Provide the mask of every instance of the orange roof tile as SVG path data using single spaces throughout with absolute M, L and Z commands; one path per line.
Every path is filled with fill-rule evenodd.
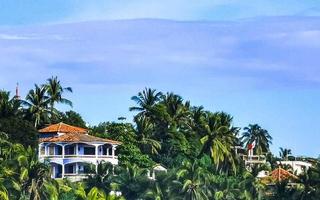
M 121 144 L 121 142 L 116 141 L 108 139 L 101 138 L 85 134 L 74 133 L 70 133 L 64 135 L 52 137 L 46 138 L 40 138 L 39 141 L 42 142 L 85 142 L 104 142 L 112 144 Z
M 286 180 L 291 178 L 296 179 L 298 179 L 297 176 L 296 176 L 285 170 L 280 167 L 274 170 L 270 173 L 270 178 L 271 176 L 273 180 L 279 181 Z
M 82 128 L 70 125 L 60 122 L 61 123 L 53 124 L 51 125 L 39 130 L 40 133 L 58 133 L 56 132 L 65 133 L 87 133 L 87 129 Z

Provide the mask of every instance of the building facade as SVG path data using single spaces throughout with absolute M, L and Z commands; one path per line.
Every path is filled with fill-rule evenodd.
M 79 127 L 77 127 L 62 123 L 58 123 L 39 130 L 39 160 L 43 162 L 47 161 L 50 163 L 52 171 L 52 178 L 63 178 L 67 177 L 71 180 L 80 180 L 86 176 L 92 169 L 96 169 L 98 164 L 102 161 L 109 162 L 114 165 L 118 165 L 118 158 L 116 149 L 121 143 L 113 140 L 105 139 L 89 135 L 87 130 Z
M 286 165 L 291 167 L 293 172 L 294 173 L 298 175 L 303 174 L 301 173 L 307 172 L 310 167 L 312 167 L 312 164 L 307 162 L 301 161 L 277 161 L 277 164 L 286 166 Z

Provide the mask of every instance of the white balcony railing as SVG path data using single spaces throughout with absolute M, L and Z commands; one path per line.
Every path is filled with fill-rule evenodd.
M 248 163 L 265 163 L 266 161 L 266 157 L 263 155 L 254 155 L 250 156 L 244 155 L 242 157 L 245 162 Z
M 78 155 L 74 154 L 72 155 L 64 155 L 64 158 L 97 158 L 95 157 L 100 158 L 118 158 L 118 156 L 106 155 L 97 155 L 99 156 L 93 155 Z M 40 155 L 41 158 L 63 158 L 63 155 Z

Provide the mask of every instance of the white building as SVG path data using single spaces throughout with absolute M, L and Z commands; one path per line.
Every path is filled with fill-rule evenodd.
M 42 161 L 48 160 L 52 168 L 52 178 L 63 178 L 67 177 L 72 180 L 79 180 L 85 177 L 86 173 L 88 173 L 89 169 L 93 164 L 96 168 L 100 161 L 110 162 L 114 165 L 118 165 L 118 159 L 116 151 L 116 147 L 122 143 L 115 141 L 92 136 L 88 134 L 87 130 L 85 129 L 69 125 L 62 123 L 58 123 L 39 130 L 39 160 Z
M 156 174 L 160 172 L 167 172 L 167 169 L 161 165 L 159 164 L 157 164 L 153 166 L 151 170 L 148 170 L 148 178 L 154 180 L 156 180 Z
M 308 169 L 313 165 L 307 162 L 301 161 L 277 161 L 277 164 L 286 165 L 288 165 L 292 167 L 293 171 L 293 173 L 297 174 L 298 175 L 299 175 L 304 172 L 308 170 Z

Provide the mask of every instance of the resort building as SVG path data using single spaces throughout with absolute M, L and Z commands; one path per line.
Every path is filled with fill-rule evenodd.
M 102 161 L 109 162 L 114 165 L 118 165 L 118 160 L 116 147 L 121 144 L 120 142 L 88 135 L 88 130 L 83 128 L 77 127 L 62 123 L 54 124 L 39 130 L 39 160 L 43 162 L 47 160 L 50 164 L 52 169 L 52 178 L 63 178 L 67 177 L 71 180 L 80 180 L 85 177 L 87 173 L 89 173 L 90 169 L 96 169 L 98 164 Z

